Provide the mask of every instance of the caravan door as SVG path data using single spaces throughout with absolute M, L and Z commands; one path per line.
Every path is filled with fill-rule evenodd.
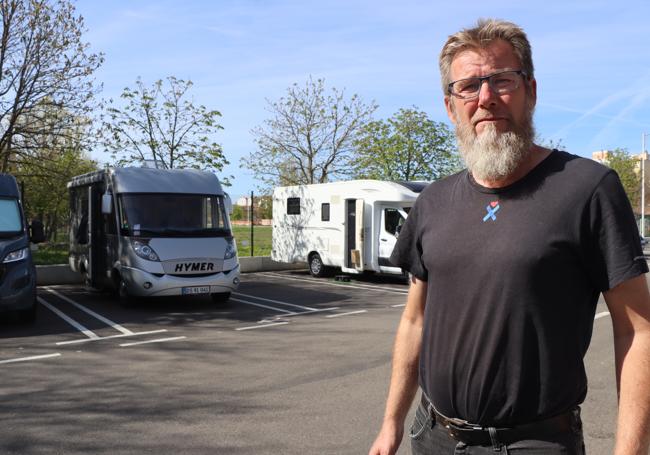
M 364 257 L 363 253 L 364 251 L 364 203 L 363 199 L 345 199 L 345 258 L 343 272 L 357 273 L 361 272 L 365 269 L 363 263 Z
M 395 246 L 401 227 L 405 221 L 407 216 L 406 212 L 402 208 L 391 206 L 382 206 L 381 215 L 381 226 L 379 230 L 379 244 L 378 249 L 379 255 L 378 260 L 380 271 L 392 273 L 399 273 L 399 268 L 395 267 L 390 263 L 389 259 Z

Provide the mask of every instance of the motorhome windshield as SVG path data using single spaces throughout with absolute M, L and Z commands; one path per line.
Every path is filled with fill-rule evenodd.
M 13 198 L 0 198 L 0 236 L 5 237 L 18 235 L 22 230 L 22 224 L 19 205 L 17 200 Z
M 215 195 L 185 194 L 143 194 L 128 193 L 119 195 L 119 211 L 121 234 L 129 236 L 166 237 L 201 237 L 230 236 L 231 232 L 227 220 L 223 197 Z

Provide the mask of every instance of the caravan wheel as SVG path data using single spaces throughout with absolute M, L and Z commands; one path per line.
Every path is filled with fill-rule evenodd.
M 133 306 L 134 302 L 134 296 L 129 295 L 126 283 L 120 276 L 118 287 L 118 296 L 120 303 L 123 307 L 128 307 Z
M 317 277 L 324 277 L 328 276 L 330 272 L 330 268 L 324 265 L 321 258 L 318 253 L 313 253 L 309 259 L 309 269 L 312 276 Z

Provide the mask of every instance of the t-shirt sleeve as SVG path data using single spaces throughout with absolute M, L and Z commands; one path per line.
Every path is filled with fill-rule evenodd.
M 422 197 L 420 196 L 410 211 L 406 220 L 400 232 L 395 246 L 390 258 L 390 262 L 396 267 L 400 267 L 422 281 L 427 281 L 428 277 L 428 272 L 422 261 L 422 249 L 420 219 L 421 203 Z
M 610 171 L 603 178 L 592 195 L 588 212 L 589 239 L 585 246 L 587 250 L 588 265 L 593 278 L 600 291 L 606 291 L 631 278 L 648 272 L 648 266 L 643 254 L 637 224 L 629 201 L 618 176 L 614 171 Z

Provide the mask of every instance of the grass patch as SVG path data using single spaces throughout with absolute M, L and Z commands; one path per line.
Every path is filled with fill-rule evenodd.
M 253 252 L 255 256 L 270 256 L 272 243 L 272 226 L 253 226 Z M 235 238 L 239 257 L 251 256 L 251 230 L 250 226 L 232 226 L 233 234 Z
M 37 265 L 45 265 L 68 264 L 68 243 L 44 243 L 38 245 L 38 250 L 32 252 L 34 263 Z

